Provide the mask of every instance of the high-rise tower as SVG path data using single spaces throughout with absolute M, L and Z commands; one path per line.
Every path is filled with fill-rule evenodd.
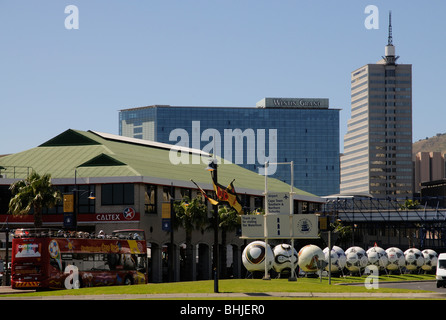
M 412 64 L 396 64 L 399 57 L 395 55 L 395 47 L 393 43 L 391 14 L 389 14 L 388 42 L 385 48 L 385 56 L 375 64 L 368 64 L 351 72 L 351 118 L 348 122 L 348 130 L 344 137 L 344 154 L 341 158 L 341 193 L 347 194 L 366 193 L 378 198 L 389 197 L 402 197 L 411 196 L 413 192 L 412 181 L 413 172 L 412 159 Z

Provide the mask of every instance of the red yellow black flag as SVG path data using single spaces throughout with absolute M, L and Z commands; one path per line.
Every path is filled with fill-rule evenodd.
M 235 189 L 233 185 L 233 181 L 226 188 L 223 186 L 219 184 L 213 179 L 214 189 L 216 193 L 218 201 L 225 202 L 227 203 L 240 214 L 242 211 L 242 207 L 235 191 Z
M 205 198 L 213 205 L 218 205 L 219 203 L 219 202 L 213 199 L 208 196 L 207 196 L 206 192 L 191 179 L 191 180 L 197 187 Z

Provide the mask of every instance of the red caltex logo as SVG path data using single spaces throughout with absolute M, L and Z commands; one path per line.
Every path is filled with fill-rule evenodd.
M 132 220 L 135 216 L 135 210 L 133 208 L 127 207 L 129 208 L 125 208 L 125 210 L 123 212 L 124 218 L 127 220 Z

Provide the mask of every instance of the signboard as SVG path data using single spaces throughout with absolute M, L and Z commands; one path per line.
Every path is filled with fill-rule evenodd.
M 171 230 L 171 204 L 169 203 L 162 203 L 162 230 L 170 232 Z
M 71 213 L 74 212 L 74 195 L 72 194 L 64 194 L 63 197 L 63 212 L 67 213 Z
M 267 231 L 267 237 L 270 238 L 290 238 L 290 216 L 289 214 L 287 215 L 266 215 Z
M 297 215 L 293 215 L 293 236 L 296 238 L 318 238 L 318 216 L 313 214 L 299 214 Z
M 66 229 L 74 229 L 76 226 L 76 217 L 74 211 L 74 194 L 70 193 L 72 194 L 64 194 L 63 197 L 63 227 Z
M 170 203 L 162 203 L 162 219 L 170 219 L 171 217 L 171 207 Z
M 74 213 L 72 212 L 64 212 L 63 217 L 63 227 L 66 229 L 72 229 L 76 227 L 76 217 Z
M 140 222 L 140 213 L 135 210 L 135 209 L 131 207 L 126 207 L 123 211 L 119 212 L 114 212 L 87 214 L 79 214 L 77 218 L 78 223 L 94 222 L 109 223 L 132 222 Z
M 318 216 L 311 214 L 300 214 L 296 215 L 242 215 L 242 239 L 262 239 L 266 238 L 273 239 L 311 239 L 318 238 Z M 265 228 L 265 220 L 266 222 L 266 231 Z
M 290 215 L 290 193 L 288 192 L 283 192 L 279 193 L 275 192 L 276 193 L 268 193 L 266 197 L 267 197 L 267 209 L 268 215 Z
M 256 103 L 256 107 L 261 108 L 307 108 L 328 109 L 329 107 L 329 98 L 265 98 L 260 101 Z
M 241 215 L 242 234 L 242 238 L 264 238 L 264 215 Z

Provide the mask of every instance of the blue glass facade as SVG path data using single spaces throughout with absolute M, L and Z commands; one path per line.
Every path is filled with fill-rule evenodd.
M 232 139 L 232 153 L 233 157 L 230 161 L 237 163 L 236 156 L 243 152 L 243 161 L 240 165 L 255 172 L 264 167 L 258 152 L 263 149 L 266 157 L 271 156 L 270 137 L 276 128 L 277 139 L 271 142 L 276 144 L 277 150 L 277 162 L 294 162 L 294 186 L 298 188 L 319 196 L 339 193 L 340 170 L 339 159 L 339 109 L 319 108 L 300 108 L 281 107 L 259 108 L 215 107 L 190 107 L 153 106 L 141 108 L 129 109 L 120 111 L 119 131 L 120 135 L 148 139 L 164 143 L 177 144 L 179 137 L 170 137 L 172 131 L 176 129 L 183 129 L 188 133 L 189 141 L 189 147 L 195 147 L 193 139 L 200 142 L 200 149 L 209 144 L 212 138 L 201 137 L 204 130 L 215 129 L 219 132 L 221 139 L 221 156 L 224 157 L 224 149 L 228 147 L 229 142 L 225 140 L 225 130 L 232 131 L 239 128 L 245 135 L 255 134 L 255 144 L 249 143 L 247 137 L 243 138 L 243 150 L 235 150 L 237 137 Z M 289 183 L 291 179 L 289 165 L 278 165 L 273 177 Z M 262 130 L 265 134 L 265 140 L 257 140 Z M 251 160 L 254 154 L 255 163 Z

